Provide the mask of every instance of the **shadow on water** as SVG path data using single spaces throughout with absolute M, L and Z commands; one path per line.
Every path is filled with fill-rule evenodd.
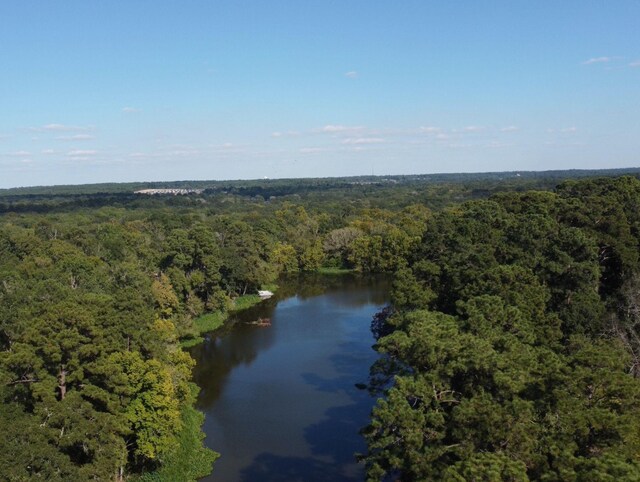
M 304 429 L 305 439 L 309 444 L 313 453 L 322 456 L 329 456 L 335 465 L 344 466 L 355 463 L 355 453 L 363 451 L 367 448 L 359 431 L 367 424 L 369 414 L 374 402 L 368 392 L 357 389 L 356 384 L 362 382 L 354 373 L 354 367 L 365 367 L 371 364 L 376 357 L 371 352 L 359 353 L 363 348 L 355 342 L 341 343 L 340 352 L 331 357 L 332 364 L 336 371 L 336 376 L 325 378 L 312 373 L 303 374 L 305 381 L 313 386 L 319 391 L 346 394 L 349 398 L 350 403 L 331 407 L 326 411 L 323 418 L 318 422 L 308 426 Z
M 281 456 L 267 453 L 259 454 L 250 466 L 241 471 L 240 478 L 241 482 L 286 482 L 355 482 L 363 480 L 361 475 L 350 476 L 341 472 L 340 468 L 331 462 L 324 462 L 316 458 L 310 457 L 305 458 Z
M 328 456 L 334 465 L 342 467 L 351 465 L 356 466 L 355 453 L 366 451 L 366 446 L 360 432 L 367 422 L 367 417 L 372 407 L 372 399 L 364 392 L 362 399 L 351 404 L 333 407 L 327 410 L 322 421 L 309 426 L 304 429 L 305 438 L 309 444 L 313 453 L 319 456 Z M 356 471 L 361 473 L 361 468 Z
M 343 343 L 340 348 L 341 352 L 330 357 L 331 363 L 336 372 L 335 377 L 323 377 L 311 372 L 301 374 L 304 381 L 320 392 L 341 393 L 348 396 L 350 403 L 331 407 L 325 411 L 321 421 L 307 426 L 303 429 L 305 440 L 314 456 L 304 457 L 280 456 L 272 453 L 264 452 L 255 457 L 251 464 L 240 472 L 242 482 L 263 481 L 322 481 L 351 482 L 362 481 L 364 476 L 364 467 L 356 461 L 355 454 L 365 450 L 366 446 L 360 432 L 368 421 L 368 415 L 374 403 L 369 393 L 355 388 L 358 379 L 353 376 L 354 364 L 370 363 L 372 356 L 360 356 L 357 352 L 363 348 L 356 343 Z
M 355 403 L 331 408 L 326 411 L 322 420 L 304 428 L 304 437 L 314 456 L 304 457 L 284 456 L 266 452 L 261 453 L 254 458 L 250 465 L 241 470 L 240 480 L 244 482 L 268 481 L 341 482 L 361 482 L 364 478 L 364 467 L 356 462 L 355 453 L 364 451 L 366 447 L 359 431 L 366 423 L 366 416 L 372 407 L 372 399 L 364 392 L 361 399 Z

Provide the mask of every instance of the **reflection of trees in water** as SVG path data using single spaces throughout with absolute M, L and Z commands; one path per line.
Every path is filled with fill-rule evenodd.
M 201 388 L 198 404 L 198 408 L 205 409 L 213 404 L 220 396 L 226 383 L 227 377 L 235 367 L 243 364 L 250 365 L 256 358 L 259 352 L 267 349 L 272 346 L 276 338 L 277 324 L 267 328 L 262 328 L 244 324 L 245 322 L 254 321 L 259 318 L 272 317 L 275 310 L 276 302 L 269 300 L 235 315 L 229 321 L 227 329 L 221 334 L 207 339 L 201 344 L 191 349 L 190 353 L 197 363 L 193 373 L 194 382 Z
M 288 275 L 283 277 L 278 280 L 278 290 L 276 294 L 277 298 L 283 300 L 297 295 L 301 299 L 305 299 L 316 296 L 319 296 L 326 292 L 334 281 L 327 276 L 322 277 L 314 274 L 299 274 L 297 275 Z M 322 278 L 325 278 L 324 283 Z
M 303 300 L 322 295 L 330 296 L 332 301 L 339 306 L 352 307 L 357 307 L 367 303 L 382 304 L 387 302 L 390 285 L 390 277 L 386 275 L 365 275 L 354 273 L 335 275 L 326 275 L 315 273 L 301 273 L 297 275 L 289 275 L 280 279 L 277 295 L 278 299 L 285 299 L 296 295 Z

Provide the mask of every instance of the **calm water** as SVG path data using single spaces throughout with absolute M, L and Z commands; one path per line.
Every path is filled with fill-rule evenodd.
M 315 277 L 292 279 L 280 288 L 277 297 L 241 314 L 226 334 L 208 340 L 190 352 L 197 362 L 194 378 L 202 390 L 198 406 L 205 414 L 206 445 L 223 454 L 214 467 L 214 475 L 202 480 L 219 482 L 322 481 L 362 481 L 364 469 L 354 461 L 353 453 L 366 450 L 358 431 L 366 424 L 374 401 L 367 392 L 356 388 L 355 383 L 366 382 L 369 368 L 377 356 L 371 348 L 373 340 L 370 330 L 371 317 L 387 302 L 389 285 L 387 280 L 376 278 L 365 279 L 349 276 Z M 260 317 L 272 318 L 272 327 L 256 327 L 245 323 Z

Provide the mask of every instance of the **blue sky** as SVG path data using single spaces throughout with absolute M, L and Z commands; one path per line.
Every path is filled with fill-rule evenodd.
M 595 1 L 526 1 L 238 0 L 123 1 L 73 0 L 5 0 L 0 2 L 0 187 L 130 181 L 347 176 L 352 175 L 628 167 L 640 165 L 640 4 L 637 0 Z

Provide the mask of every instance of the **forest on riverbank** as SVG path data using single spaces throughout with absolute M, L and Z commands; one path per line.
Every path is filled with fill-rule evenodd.
M 370 451 L 362 456 L 372 481 L 391 475 L 404 480 L 639 480 L 640 404 L 638 321 L 640 310 L 638 244 L 640 236 L 640 180 L 632 176 L 571 181 L 563 177 L 527 178 L 496 176 L 484 179 L 298 181 L 242 182 L 186 196 L 139 196 L 117 189 L 96 191 L 87 187 L 0 193 L 0 421 L 6 432 L 0 443 L 0 472 L 10 480 L 171 480 L 171 472 L 192 480 L 209 472 L 216 455 L 202 447 L 198 414 L 192 409 L 195 393 L 189 377 L 193 361 L 180 347 L 200 337 L 199 317 L 216 312 L 220 317 L 285 273 L 331 269 L 394 273 L 393 305 L 374 322 L 382 359 L 372 370 L 370 389 L 381 397 L 365 432 Z
M 553 192 L 500 193 L 487 200 L 471 202 L 439 212 L 426 221 L 421 239 L 395 274 L 392 309 L 381 314 L 374 323 L 378 350 L 385 355 L 372 370 L 372 388 L 384 394 L 374 410 L 371 424 L 365 431 L 370 451 L 364 456 L 370 480 L 382 480 L 387 474 L 404 481 L 434 480 L 457 481 L 640 481 L 640 361 L 640 278 L 638 259 L 640 228 L 640 182 L 633 178 L 566 181 Z

